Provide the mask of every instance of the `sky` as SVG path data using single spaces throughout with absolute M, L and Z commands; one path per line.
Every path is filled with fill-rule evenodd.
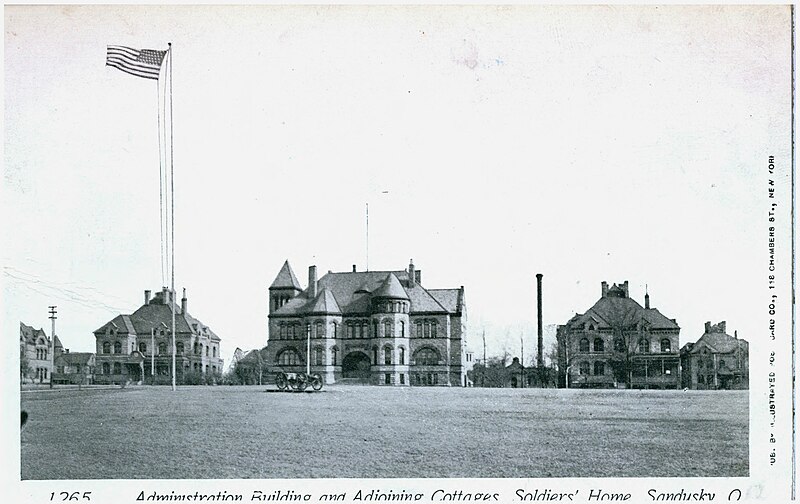
M 160 260 L 158 84 L 105 66 L 106 44 L 165 50 L 172 41 L 176 288 L 187 288 L 189 311 L 222 337 L 222 357 L 229 361 L 234 349 L 263 347 L 267 337 L 268 287 L 287 258 L 304 287 L 309 264 L 324 272 L 367 268 L 366 208 L 369 204 L 369 270 L 400 270 L 413 260 L 426 288 L 465 288 L 468 311 L 468 344 L 479 355 L 485 330 L 488 354 L 518 353 L 520 336 L 525 338 L 526 362 L 534 357 L 536 332 L 536 273 L 543 273 L 543 317 L 550 338 L 554 326 L 591 307 L 600 296 L 600 283 L 629 281 L 631 296 L 642 304 L 646 288 L 652 305 L 681 326 L 681 346 L 702 336 L 704 322 L 726 320 L 729 331 L 752 341 L 763 331 L 765 165 L 768 154 L 789 160 L 790 102 L 789 8 L 785 6 L 603 7 L 459 7 L 5 6 L 5 152 L 2 188 L 4 227 L 2 291 L 3 328 L 14 332 L 20 321 L 50 331 L 47 306 L 58 305 L 57 335 L 70 351 L 94 351 L 93 331 L 120 313 L 131 313 L 141 305 L 145 288 L 157 292 L 164 283 Z M 778 182 L 788 184 L 788 169 Z

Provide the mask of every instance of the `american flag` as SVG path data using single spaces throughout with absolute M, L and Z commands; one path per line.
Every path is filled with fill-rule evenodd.
M 129 74 L 149 79 L 159 79 L 160 68 L 167 51 L 145 49 L 139 50 L 124 46 L 114 45 L 109 45 L 107 48 L 107 54 L 106 65 L 114 67 Z

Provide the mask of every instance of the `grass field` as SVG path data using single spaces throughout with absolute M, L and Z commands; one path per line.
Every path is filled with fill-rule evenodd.
M 591 391 L 540 389 L 389 388 L 358 386 L 330 386 L 317 393 L 271 393 L 268 387 L 216 387 L 181 387 L 174 393 L 167 387 L 129 387 L 125 389 L 36 391 L 22 393 L 22 408 L 30 412 L 29 422 L 21 436 L 21 475 L 23 479 L 195 479 L 208 478 L 551 477 L 617 477 L 748 476 L 748 392 L 654 391 Z

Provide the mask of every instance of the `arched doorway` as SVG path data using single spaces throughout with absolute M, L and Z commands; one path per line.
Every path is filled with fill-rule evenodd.
M 344 379 L 353 379 L 364 383 L 368 383 L 370 379 L 370 359 L 365 353 L 357 351 L 349 353 L 343 360 L 342 365 L 342 375 Z

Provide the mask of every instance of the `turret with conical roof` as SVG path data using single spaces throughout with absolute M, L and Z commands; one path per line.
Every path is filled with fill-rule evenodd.
M 280 270 L 275 279 L 269 287 L 270 295 L 270 304 L 269 313 L 272 313 L 302 292 L 302 288 L 287 259 Z

